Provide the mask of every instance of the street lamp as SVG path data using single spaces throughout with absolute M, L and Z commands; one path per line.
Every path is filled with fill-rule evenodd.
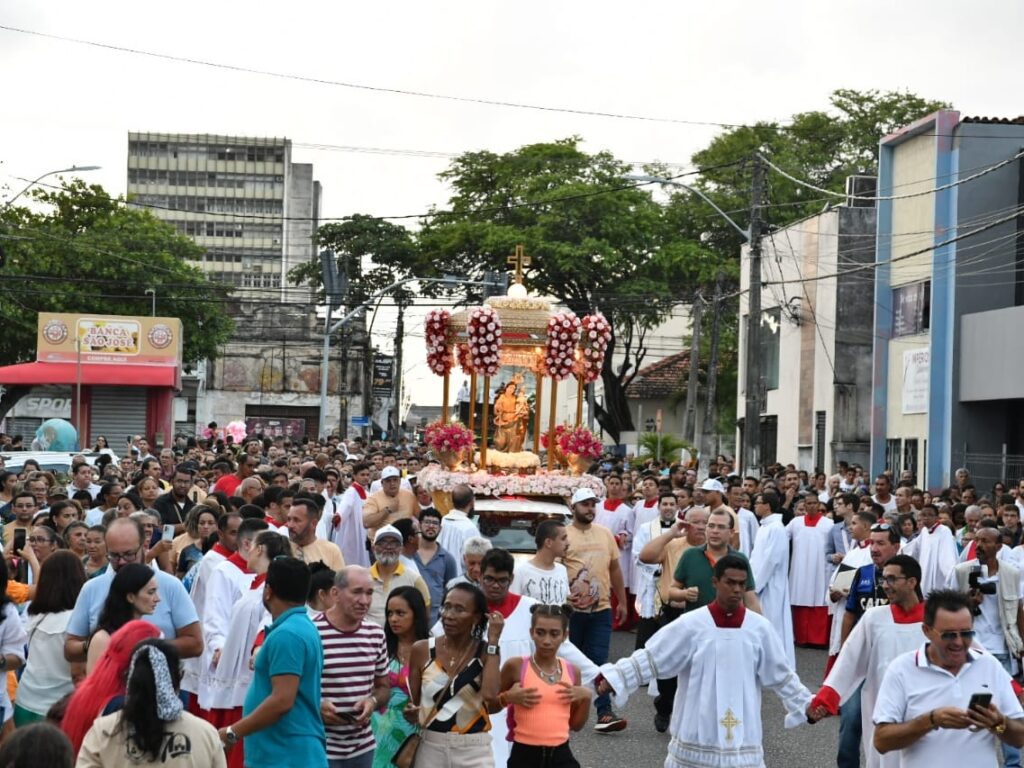
M 43 174 L 32 180 L 21 190 L 4 204 L 5 209 L 11 206 L 16 200 L 33 186 L 46 177 L 57 174 L 66 173 L 83 172 L 100 170 L 102 166 L 92 165 L 85 166 L 72 166 L 69 168 L 64 168 L 50 171 Z

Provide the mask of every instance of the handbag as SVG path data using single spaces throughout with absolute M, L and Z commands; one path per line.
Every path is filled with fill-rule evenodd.
M 436 717 L 438 713 L 438 709 L 436 705 L 430 715 L 418 731 L 407 736 L 400 745 L 391 759 L 391 764 L 397 768 L 413 768 L 417 751 L 421 742 L 421 738 L 420 731 L 428 726 Z

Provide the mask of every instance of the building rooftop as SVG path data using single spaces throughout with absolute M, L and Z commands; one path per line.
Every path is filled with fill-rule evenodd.
M 641 369 L 626 389 L 626 397 L 632 399 L 662 399 L 667 398 L 683 389 L 684 379 L 689 373 L 689 364 L 690 350 L 686 349 Z
M 968 116 L 961 119 L 961 123 L 984 124 L 1007 124 L 1024 125 L 1024 116 L 1019 116 L 1011 118 L 1007 117 Z

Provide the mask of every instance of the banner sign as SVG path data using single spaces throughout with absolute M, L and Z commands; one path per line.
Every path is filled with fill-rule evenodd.
M 94 364 L 143 365 L 176 367 L 180 365 L 182 348 L 182 324 L 178 318 L 121 316 L 83 315 L 59 313 L 40 313 L 38 317 L 37 358 L 39 362 L 85 363 Z
M 374 397 L 387 398 L 393 394 L 393 364 L 394 360 L 392 356 L 378 355 L 374 357 L 373 364 L 372 393 Z

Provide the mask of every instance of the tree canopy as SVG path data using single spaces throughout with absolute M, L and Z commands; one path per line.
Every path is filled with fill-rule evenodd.
M 185 363 L 218 356 L 218 347 L 228 340 L 233 325 L 223 305 L 230 287 L 210 282 L 202 271 L 186 262 L 202 257 L 203 249 L 148 212 L 127 207 L 123 199 L 112 198 L 100 187 L 77 180 L 65 183 L 60 190 L 33 192 L 33 198 L 45 208 L 9 206 L 0 210 L 0 245 L 4 255 L 0 278 L 0 366 L 34 359 L 38 312 L 150 315 L 152 299 L 145 289 L 155 290 L 157 314 L 182 319 Z M 0 406 L 4 412 L 14 403 L 8 395 Z

